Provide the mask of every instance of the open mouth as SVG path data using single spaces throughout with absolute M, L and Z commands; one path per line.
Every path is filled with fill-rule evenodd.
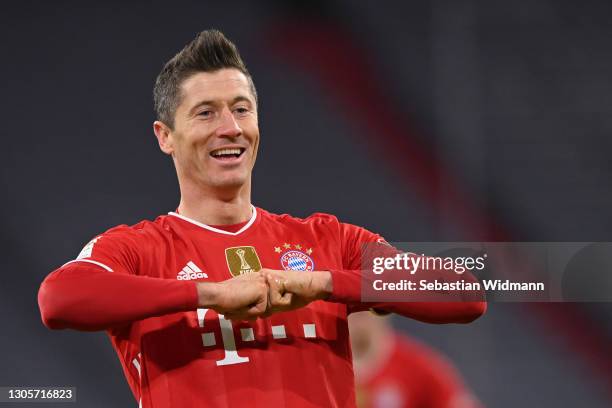
M 222 148 L 214 150 L 209 154 L 214 158 L 220 160 L 231 160 L 239 158 L 243 154 L 246 149 L 244 148 Z

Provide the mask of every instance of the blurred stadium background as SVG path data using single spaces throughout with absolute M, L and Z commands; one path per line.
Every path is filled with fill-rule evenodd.
M 261 148 L 254 180 L 254 203 L 271 211 L 303 216 L 318 211 L 334 213 L 342 220 L 367 227 L 393 241 L 612 241 L 612 138 L 612 3 L 605 1 L 534 0 L 528 1 L 435 0 L 418 2 L 335 0 L 331 1 L 141 2 L 5 2 L 0 18 L 3 138 L 0 303 L 0 385 L 76 385 L 79 407 L 136 406 L 108 340 L 102 333 L 50 332 L 40 322 L 36 301 L 37 287 L 48 272 L 73 257 L 91 237 L 118 223 L 130 224 L 174 209 L 179 200 L 172 163 L 158 151 L 152 132 L 152 84 L 163 63 L 203 28 L 219 28 L 237 43 L 253 75 L 260 95 Z M 460 370 L 471 388 L 487 407 L 609 407 L 612 400 L 611 303 L 566 303 L 562 304 L 491 304 L 487 316 L 468 326 L 431 326 L 397 318 L 396 326 L 444 352 Z

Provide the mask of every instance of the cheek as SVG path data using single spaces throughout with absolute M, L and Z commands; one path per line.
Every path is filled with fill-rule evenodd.
M 257 138 L 253 143 L 253 149 L 252 156 L 251 167 L 254 166 L 257 157 L 259 145 L 259 139 L 257 136 Z
M 254 153 L 255 156 L 257 152 L 259 146 L 260 138 L 259 132 L 257 127 L 255 127 L 251 133 L 250 131 L 250 135 L 252 135 L 252 142 Z
M 208 139 L 207 137 L 200 136 L 200 132 L 193 132 L 193 133 L 185 135 L 183 139 L 181 144 L 183 153 L 189 156 L 204 156 L 206 149 L 206 143 Z
M 187 139 L 183 139 L 180 143 L 176 144 L 174 152 L 176 159 L 181 163 L 183 167 L 200 167 L 207 157 L 205 147 L 198 141 Z

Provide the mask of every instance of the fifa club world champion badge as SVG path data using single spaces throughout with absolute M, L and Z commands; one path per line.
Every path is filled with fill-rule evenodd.
M 289 244 L 283 244 L 284 248 L 286 251 L 281 254 L 280 261 L 281 265 L 284 270 L 305 271 L 314 271 L 314 263 L 311 257 L 309 255 L 313 252 L 310 248 L 303 251 L 301 245 L 295 245 L 293 250 Z M 274 251 L 280 252 L 277 246 Z

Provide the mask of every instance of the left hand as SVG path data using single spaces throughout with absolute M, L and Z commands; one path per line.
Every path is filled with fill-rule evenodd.
M 266 314 L 278 312 L 294 310 L 305 306 L 313 301 L 325 299 L 331 295 L 332 289 L 332 280 L 331 273 L 326 271 L 316 271 L 308 272 L 288 270 L 287 271 L 263 269 L 259 271 L 266 279 L 269 287 L 268 296 L 268 309 Z

